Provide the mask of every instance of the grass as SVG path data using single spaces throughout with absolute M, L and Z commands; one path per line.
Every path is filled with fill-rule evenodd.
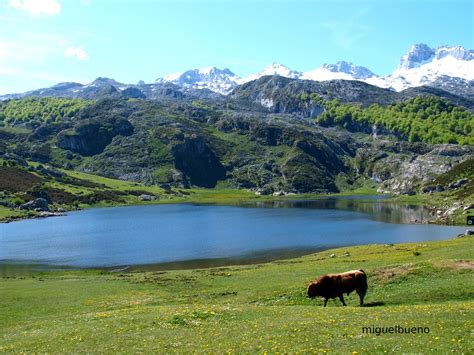
M 371 245 L 330 250 L 295 259 L 277 261 L 266 264 L 173 271 L 129 272 L 113 272 L 93 270 L 45 272 L 4 277 L 0 281 L 1 299 L 0 308 L 0 352 L 192 352 L 317 352 L 360 353 L 403 352 L 469 353 L 473 351 L 471 330 L 474 324 L 474 245 L 472 236 L 443 241 L 394 245 Z M 323 309 L 321 300 L 310 300 L 305 297 L 306 283 L 322 273 L 342 271 L 363 268 L 368 274 L 369 290 L 366 300 L 369 307 L 358 307 L 356 294 L 346 297 L 347 307 L 342 307 L 338 301 L 330 301 L 327 307 Z M 398 326 L 429 327 L 429 334 L 362 334 L 362 326 Z M 351 256 L 342 256 L 347 251 Z M 335 258 L 328 257 L 334 252 Z
M 27 216 L 27 213 L 23 210 L 15 209 L 11 209 L 7 207 L 1 206 L 0 207 L 0 221 L 3 219 L 14 216 L 15 217 L 23 217 Z

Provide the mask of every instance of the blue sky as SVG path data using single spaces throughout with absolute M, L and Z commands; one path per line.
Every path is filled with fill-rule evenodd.
M 474 48 L 474 8 L 472 0 L 428 1 L 392 1 L 386 0 L 362 1 L 346 0 L 322 1 L 216 0 L 212 1 L 186 0 L 0 0 L 0 93 L 20 92 L 65 81 L 89 82 L 99 76 L 112 77 L 121 82 L 135 83 L 139 80 L 150 82 L 168 73 L 207 66 L 228 67 L 241 77 L 256 72 L 272 62 L 279 62 L 295 70 L 306 71 L 314 69 L 323 64 L 346 60 L 365 66 L 380 75 L 389 74 L 398 64 L 400 58 L 413 43 L 425 43 L 432 47 L 445 44 Z

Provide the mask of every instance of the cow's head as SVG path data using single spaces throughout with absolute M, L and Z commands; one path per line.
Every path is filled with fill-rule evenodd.
M 312 298 L 313 298 L 319 295 L 319 285 L 317 281 L 315 282 L 311 282 L 308 287 L 307 292 L 307 297 Z

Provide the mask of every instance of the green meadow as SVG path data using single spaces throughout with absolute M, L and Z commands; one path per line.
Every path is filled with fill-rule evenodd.
M 256 353 L 295 352 L 380 353 L 384 352 L 417 353 L 472 353 L 474 349 L 472 334 L 474 323 L 474 237 L 461 237 L 444 241 L 404 244 L 371 245 L 333 249 L 298 258 L 262 264 L 170 271 L 165 270 L 145 271 L 84 270 L 23 273 L 4 272 L 0 284 L 0 352 L 206 352 L 241 352 Z M 323 273 L 348 271 L 352 269 L 364 269 L 368 276 L 369 288 L 365 307 L 359 307 L 356 293 L 345 297 L 348 307 L 342 307 L 339 300 L 331 300 L 324 309 L 320 299 L 308 299 L 305 294 L 308 282 Z M 396 326 L 429 328 L 429 334 L 365 334 L 361 327 L 391 327 Z

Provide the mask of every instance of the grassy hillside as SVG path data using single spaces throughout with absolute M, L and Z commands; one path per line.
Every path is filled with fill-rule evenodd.
M 378 190 L 395 194 L 415 194 L 418 201 L 440 201 L 439 206 L 446 210 L 459 201 L 463 208 L 473 203 L 472 144 L 434 145 L 414 141 L 449 142 L 451 135 L 459 137 L 452 142 L 470 143 L 473 114 L 438 97 L 413 98 L 405 102 L 391 103 L 387 106 L 361 106 L 305 92 L 290 94 L 298 102 L 294 110 L 270 113 L 247 106 L 226 107 L 221 101 L 206 104 L 200 101 L 167 101 L 129 100 L 105 97 L 96 101 L 52 98 L 9 100 L 0 105 L 0 219 L 32 217 L 36 213 L 22 211 L 17 208 L 40 197 L 47 199 L 52 211 L 104 206 L 145 203 L 140 195 L 149 194 L 154 203 L 193 201 L 200 202 L 237 203 L 243 199 L 256 199 L 255 193 L 263 195 L 301 194 L 356 193 L 362 189 Z M 323 128 L 313 120 L 297 114 L 304 107 L 318 115 L 321 126 L 339 126 Z M 470 180 L 459 188 L 450 188 L 449 184 L 462 177 Z M 430 192 L 444 190 L 444 194 L 428 195 L 423 190 L 426 184 L 432 185 Z M 375 123 L 380 128 L 379 136 L 374 137 L 370 134 Z M 402 141 L 412 133 L 419 136 L 411 142 Z M 459 224 L 464 210 L 459 210 L 454 219 Z M 425 135 L 436 133 L 441 140 L 432 139 Z M 443 223 L 453 223 L 450 215 Z M 367 85 L 351 83 L 362 89 Z
M 394 133 L 411 142 L 422 141 L 428 143 L 474 144 L 474 137 L 472 133 L 474 129 L 474 115 L 466 109 L 453 105 L 438 97 L 429 96 L 424 98 L 418 96 L 405 102 L 398 102 L 385 107 L 375 104 L 367 108 L 355 105 L 342 104 L 337 100 L 323 103 L 325 110 L 317 119 L 318 123 L 324 126 L 341 126 L 351 131 L 364 131 L 371 132 L 373 124 L 386 131 Z
M 174 186 L 213 188 L 221 184 L 237 189 L 258 190 L 265 194 L 282 191 L 297 193 L 334 193 L 359 187 L 358 179 L 367 179 L 388 184 L 391 191 L 400 192 L 418 189 L 422 181 L 430 180 L 445 171 L 444 166 L 454 166 L 473 154 L 472 146 L 473 114 L 438 97 L 415 97 L 405 101 L 393 101 L 365 106 L 363 98 L 367 93 L 365 84 L 346 83 L 339 88 L 341 95 L 349 95 L 353 88 L 346 92 L 344 85 L 356 86 L 363 102 L 338 100 L 331 96 L 302 91 L 283 93 L 273 112 L 231 100 L 228 106 L 219 100 L 209 102 L 184 100 L 170 101 L 130 100 L 106 97 L 94 101 L 90 100 L 49 98 L 9 100 L 0 105 L 0 154 L 5 160 L 22 159 L 76 171 L 83 171 L 120 180 L 135 181 L 149 185 L 170 184 Z M 423 172 L 416 175 L 412 173 L 418 163 L 423 160 Z M 458 143 L 451 146 L 435 145 L 430 143 Z M 390 91 L 376 89 L 379 95 L 386 95 Z M 377 126 L 377 137 L 372 136 L 373 125 Z
M 296 259 L 277 261 L 268 264 L 174 271 L 131 272 L 89 271 L 61 271 L 12 276 L 12 271 L 1 279 L 0 352 L 113 352 L 189 351 L 237 352 L 337 352 L 352 353 L 382 352 L 467 353 L 474 351 L 471 331 L 474 324 L 474 249 L 472 236 L 449 240 L 417 244 L 359 246 L 326 251 Z M 322 273 L 342 271 L 363 268 L 368 274 L 369 291 L 366 299 L 367 307 L 360 308 L 355 293 L 346 298 L 349 307 L 342 307 L 338 301 L 332 301 L 323 309 L 321 300 L 310 300 L 305 297 L 306 283 Z M 429 327 L 429 334 L 362 334 L 362 327 L 398 326 L 406 327 Z M 336 258 L 328 257 L 335 252 Z M 347 251 L 351 256 L 342 256 Z

